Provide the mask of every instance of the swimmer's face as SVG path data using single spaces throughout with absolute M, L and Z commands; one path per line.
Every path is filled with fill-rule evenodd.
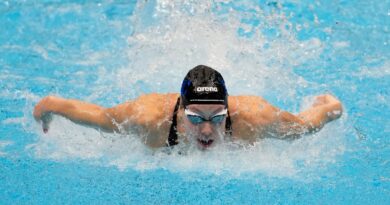
M 192 142 L 196 143 L 199 148 L 203 150 L 213 146 L 222 140 L 225 131 L 226 115 L 221 115 L 225 109 L 225 105 L 211 104 L 193 104 L 186 107 L 187 111 L 184 118 L 184 122 L 185 126 L 186 134 Z

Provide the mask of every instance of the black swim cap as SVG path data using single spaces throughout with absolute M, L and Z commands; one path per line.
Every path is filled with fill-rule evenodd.
M 202 65 L 198 65 L 189 71 L 185 77 L 182 84 L 181 91 L 181 96 L 183 108 L 190 104 L 223 104 L 226 108 L 228 105 L 227 101 L 228 95 L 224 80 L 221 74 L 217 71 L 207 66 Z

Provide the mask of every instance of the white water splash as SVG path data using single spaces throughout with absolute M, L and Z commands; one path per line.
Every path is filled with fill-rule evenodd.
M 43 134 L 38 125 L 36 127 L 39 138 L 37 142 L 27 147 L 33 152 L 35 157 L 61 161 L 71 159 L 75 160 L 80 159 L 104 166 L 114 166 L 121 170 L 134 169 L 142 171 L 161 168 L 176 172 L 197 172 L 219 174 L 227 174 L 236 177 L 250 173 L 261 173 L 278 177 L 296 177 L 303 173 L 323 167 L 330 163 L 336 162 L 336 157 L 345 151 L 343 138 L 337 137 L 345 135 L 342 123 L 333 123 L 328 125 L 319 133 L 305 136 L 292 142 L 274 139 L 266 139 L 249 146 L 227 143 L 221 144 L 206 152 L 182 145 L 175 148 L 169 155 L 164 148 L 153 150 L 145 146 L 139 136 L 132 134 L 125 135 L 101 133 L 94 129 L 76 125 L 61 117 L 56 117 L 51 125 L 51 128 L 47 134 Z M 184 154 L 178 154 L 179 149 Z
M 386 61 L 382 66 L 372 67 L 365 67 L 361 68 L 359 72 L 355 73 L 354 76 L 356 76 L 360 78 L 385 78 L 389 76 L 390 74 L 390 61 Z
M 7 146 L 11 145 L 12 144 L 14 143 L 12 141 L 0 140 L 0 157 L 8 155 L 7 154 L 7 153 L 1 150 L 3 149 Z
M 214 67 L 223 74 L 231 95 L 245 94 L 262 95 L 272 92 L 279 100 L 290 102 L 295 106 L 300 103 L 295 100 L 297 90 L 310 86 L 315 86 L 293 72 L 292 67 L 318 57 L 322 51 L 322 42 L 314 38 L 303 42 L 296 39 L 294 33 L 285 28 L 291 25 L 283 13 L 264 14 L 261 8 L 255 5 L 243 5 L 239 6 L 254 8 L 254 12 L 230 10 L 226 12 L 220 11 L 208 2 L 190 1 L 139 1 L 132 18 L 134 33 L 128 37 L 129 48 L 126 54 L 130 60 L 129 65 L 111 72 L 101 67 L 97 84 L 105 86 L 92 86 L 93 94 L 84 98 L 92 101 L 108 89 L 119 89 L 125 94 L 117 99 L 125 100 L 136 97 L 145 92 L 178 92 L 182 78 L 189 69 L 199 64 L 204 64 Z M 162 168 L 175 172 L 199 172 L 217 174 L 227 173 L 233 176 L 241 176 L 246 173 L 263 173 L 270 176 L 285 177 L 293 177 L 323 167 L 336 161 L 337 156 L 344 152 L 344 142 L 341 136 L 345 136 L 344 119 L 330 124 L 317 134 L 306 136 L 292 142 L 270 139 L 260 141 L 252 146 L 240 146 L 236 148 L 232 145 L 227 144 L 206 152 L 190 149 L 187 154 L 180 155 L 175 152 L 168 154 L 164 151 L 147 148 L 136 134 L 121 135 L 101 133 L 91 128 L 82 127 L 60 117 L 55 117 L 48 134 L 43 134 L 36 122 L 29 128 L 39 135 L 37 142 L 28 146 L 36 157 L 56 160 L 79 159 L 86 160 L 105 166 L 115 166 L 122 170 L 128 169 L 145 170 Z M 279 29 L 279 36 L 271 40 L 262 33 L 262 26 L 268 25 Z M 243 18 L 255 18 L 265 22 L 257 27 L 242 23 Z M 253 31 L 252 37 L 237 35 L 239 28 L 244 28 L 245 32 Z M 25 114 L 30 115 L 31 109 Z M 304 102 L 304 108 L 309 102 Z M 80 82 L 86 84 L 90 82 Z

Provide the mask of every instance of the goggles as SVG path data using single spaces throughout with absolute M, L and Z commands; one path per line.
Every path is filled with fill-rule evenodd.
M 204 122 L 208 121 L 214 124 L 222 123 L 227 113 L 227 109 L 223 109 L 223 110 L 217 113 L 208 119 L 206 119 L 200 115 L 187 109 L 185 109 L 185 114 L 190 122 L 193 124 L 200 124 Z

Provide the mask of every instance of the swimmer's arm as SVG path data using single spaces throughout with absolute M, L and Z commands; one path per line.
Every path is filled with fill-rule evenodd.
M 324 95 L 317 96 L 311 108 L 308 109 L 298 114 L 298 117 L 304 121 L 306 126 L 308 127 L 310 131 L 317 131 L 323 127 L 326 123 L 334 120 L 339 118 L 342 114 L 343 110 L 341 102 L 333 96 L 328 94 Z
M 42 99 L 35 107 L 33 115 L 36 120 L 42 123 L 42 127 L 45 133 L 48 131 L 50 120 L 51 122 L 51 115 L 54 114 L 60 115 L 78 124 L 80 124 L 95 127 L 108 132 L 119 131 L 118 123 L 119 124 L 125 121 L 125 115 L 122 111 L 128 106 L 127 103 L 119 105 L 113 108 L 106 108 L 93 104 L 77 100 L 60 98 L 60 97 L 49 96 Z
M 275 133 L 282 138 L 297 138 L 306 133 L 311 133 L 319 131 L 326 123 L 336 119 L 340 117 L 342 113 L 342 107 L 341 102 L 334 97 L 330 95 L 321 95 L 316 97 L 315 101 L 312 107 L 296 115 L 283 111 L 277 111 L 275 120 L 273 124 Z

